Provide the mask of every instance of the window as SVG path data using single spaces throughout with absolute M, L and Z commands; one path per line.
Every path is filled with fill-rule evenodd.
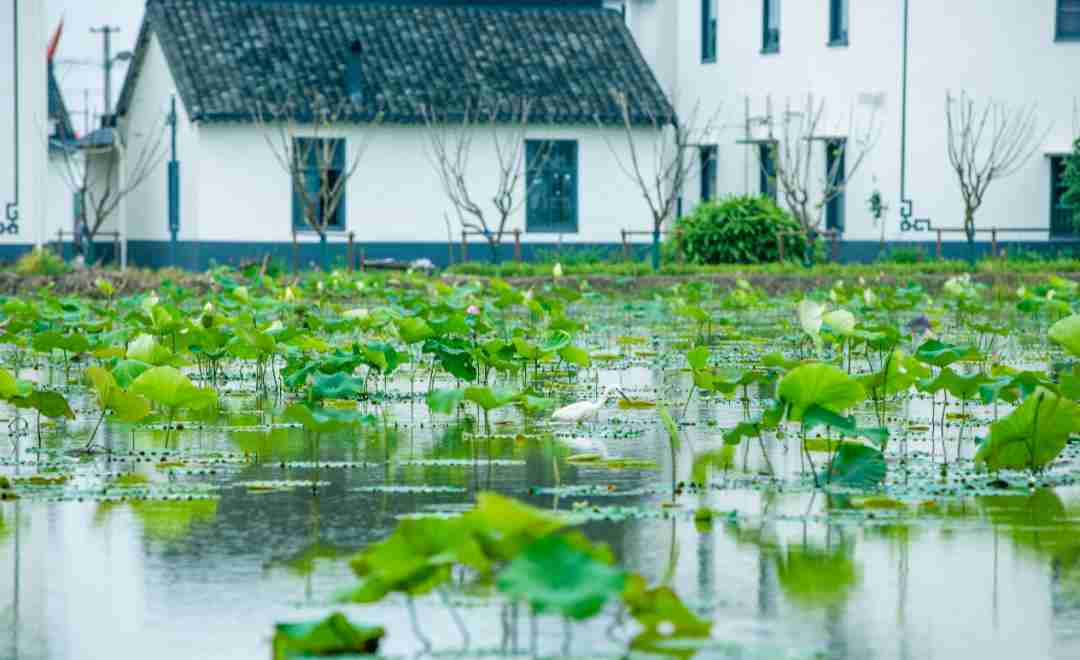
M 1056 34 L 1055 39 L 1064 41 L 1071 40 L 1080 40 L 1080 0 L 1057 0 Z
M 298 190 L 297 182 L 293 182 L 292 208 L 293 226 L 296 230 L 312 230 L 305 217 L 307 208 L 314 207 L 316 221 L 330 230 L 345 230 L 345 190 L 341 190 L 336 206 L 324 203 L 332 198 L 333 193 L 337 190 L 345 169 L 346 144 L 344 139 L 315 138 L 295 138 L 293 156 L 297 162 L 297 172 L 302 177 L 303 191 Z M 327 212 L 329 206 L 334 206 L 332 213 L 328 218 Z M 322 188 L 324 175 L 326 188 Z
M 846 164 L 845 160 L 846 140 L 842 139 L 827 139 L 825 146 L 826 174 L 831 182 L 831 187 L 838 192 L 826 201 L 826 229 L 842 233 L 844 229 L 844 213 L 846 198 L 844 190 L 844 186 L 846 175 Z
M 763 40 L 762 53 L 775 53 L 779 52 L 780 44 L 780 0 L 763 0 Z
M 576 233 L 578 229 L 578 142 L 568 140 L 552 141 L 526 141 L 526 178 L 528 185 L 526 196 L 526 231 L 533 233 Z
M 701 189 L 701 201 L 705 202 L 713 200 L 716 196 L 717 176 L 717 163 L 718 147 L 714 145 L 703 146 L 699 150 Z
M 849 19 L 849 4 L 848 0 L 830 0 L 829 46 L 848 46 Z
M 759 181 L 759 190 L 761 195 L 768 197 L 775 202 L 777 198 L 776 160 L 778 145 L 775 141 L 771 142 L 766 142 L 758 144 L 760 166 Z
M 717 15 L 718 11 L 717 4 L 718 0 L 701 0 L 702 10 L 701 20 L 702 40 L 702 49 L 701 58 L 703 63 L 711 63 L 716 61 L 717 51 Z
M 1050 158 L 1051 176 L 1051 198 L 1050 237 L 1076 237 L 1080 234 L 1073 221 L 1073 210 L 1063 202 L 1066 189 L 1064 174 L 1066 159 L 1062 156 L 1054 156 Z

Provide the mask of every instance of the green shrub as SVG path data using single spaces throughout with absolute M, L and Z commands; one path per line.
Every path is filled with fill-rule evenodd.
M 877 259 L 878 262 L 898 264 L 912 264 L 921 263 L 927 260 L 926 255 L 922 247 L 916 246 L 910 247 L 891 247 L 879 255 Z
M 806 250 L 806 241 L 798 223 L 792 216 L 766 197 L 747 196 L 727 198 L 716 202 L 707 202 L 698 206 L 693 213 L 679 220 L 674 237 L 686 261 L 698 264 L 747 264 L 779 261 L 777 234 L 782 231 L 791 232 L 783 238 L 785 259 L 802 259 Z
M 15 265 L 15 271 L 20 275 L 58 275 L 67 271 L 67 266 L 63 259 L 50 250 L 41 248 L 35 248 L 30 252 L 25 254 L 18 259 Z

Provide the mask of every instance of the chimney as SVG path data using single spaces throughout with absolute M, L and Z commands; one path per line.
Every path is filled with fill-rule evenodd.
M 362 48 L 359 40 L 353 40 L 350 44 L 346 62 L 345 83 L 346 93 L 351 102 L 359 107 L 364 102 L 361 60 Z

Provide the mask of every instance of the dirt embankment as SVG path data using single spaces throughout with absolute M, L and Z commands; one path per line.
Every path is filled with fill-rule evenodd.
M 11 271 L 0 271 L 0 295 L 31 295 L 46 287 L 56 294 L 103 297 L 94 283 L 99 277 L 108 280 L 115 288 L 117 297 L 160 289 L 165 281 L 200 294 L 213 288 L 213 279 L 207 274 L 173 270 L 154 271 L 134 268 L 126 271 L 85 269 L 52 276 L 24 276 Z M 666 289 L 677 284 L 691 281 L 708 282 L 721 292 L 735 287 L 740 278 L 772 294 L 783 294 L 796 290 L 808 290 L 830 286 L 841 278 L 853 284 L 860 276 L 834 273 L 821 274 L 809 269 L 805 274 L 737 273 L 680 275 L 617 276 L 604 274 L 566 276 L 562 281 L 563 285 L 576 286 L 584 279 L 595 290 L 617 293 L 640 293 Z M 1013 272 L 1006 269 L 996 273 L 984 272 L 972 274 L 972 279 L 988 286 L 1013 289 L 1023 285 L 1029 286 L 1044 282 L 1049 275 L 1056 275 L 1080 282 L 1080 272 Z M 872 276 L 863 275 L 868 285 L 880 288 L 902 286 L 915 281 L 930 292 L 937 292 L 954 273 L 908 273 L 882 272 Z M 505 281 L 522 288 L 538 287 L 552 281 L 550 277 L 506 277 Z M 454 283 L 488 278 L 469 275 L 445 275 L 446 282 Z

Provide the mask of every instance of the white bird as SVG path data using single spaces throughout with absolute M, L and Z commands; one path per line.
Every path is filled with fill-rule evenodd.
M 552 415 L 552 419 L 559 422 L 579 423 L 588 420 L 596 419 L 600 411 L 613 394 L 619 393 L 618 388 L 612 385 L 607 385 L 602 390 L 599 397 L 594 401 L 580 401 L 558 409 Z

